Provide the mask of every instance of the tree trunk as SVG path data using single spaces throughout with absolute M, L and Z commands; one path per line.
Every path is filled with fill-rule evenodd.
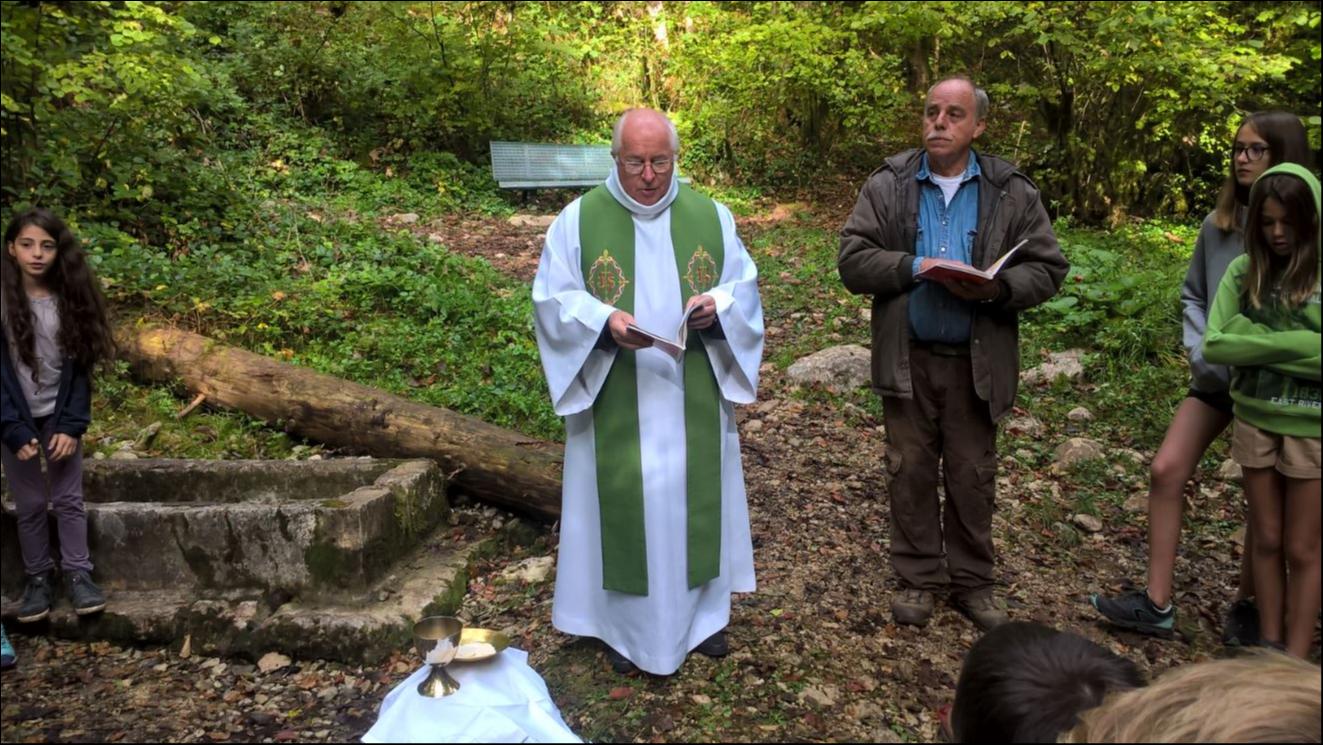
M 177 329 L 120 327 L 116 336 L 122 353 L 137 374 L 154 381 L 171 382 L 176 378 L 214 404 L 242 411 L 305 438 L 357 453 L 390 458 L 423 457 L 437 460 L 450 476 L 450 482 L 459 490 L 490 504 L 548 520 L 559 518 L 564 449 L 558 444 L 535 439 L 442 408 L 416 403 L 390 393 L 230 347 L 193 333 Z

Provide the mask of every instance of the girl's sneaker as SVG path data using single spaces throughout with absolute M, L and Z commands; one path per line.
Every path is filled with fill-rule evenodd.
M 1090 596 L 1090 602 L 1107 620 L 1116 625 L 1143 633 L 1158 636 L 1170 636 L 1174 628 L 1174 604 L 1168 607 L 1165 612 L 1155 606 L 1148 596 L 1146 590 L 1136 590 L 1114 597 L 1105 597 L 1095 594 Z
M 0 625 L 0 670 L 7 670 L 16 666 L 17 659 L 15 651 L 10 642 L 4 630 L 3 625 Z

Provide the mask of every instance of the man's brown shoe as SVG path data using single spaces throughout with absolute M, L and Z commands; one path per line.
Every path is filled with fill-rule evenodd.
M 934 608 L 934 596 L 930 591 L 908 588 L 902 590 L 892 599 L 891 610 L 896 623 L 901 624 L 923 626 L 927 624 L 932 615 Z
M 952 595 L 950 599 L 951 603 L 956 609 L 969 618 L 984 632 L 1009 621 L 1007 613 L 995 599 L 991 591 L 976 594 L 964 596 Z

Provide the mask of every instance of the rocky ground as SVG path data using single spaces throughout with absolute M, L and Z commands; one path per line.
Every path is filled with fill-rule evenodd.
M 971 623 L 943 604 L 925 630 L 892 625 L 888 608 L 893 589 L 886 554 L 889 514 L 881 478 L 885 436 L 879 415 L 858 395 L 844 399 L 793 385 L 783 368 L 767 363 L 757 404 L 740 409 L 744 460 L 757 563 L 759 591 L 735 597 L 729 633 L 734 652 L 722 661 L 695 655 L 672 677 L 613 674 L 597 642 L 562 635 L 550 626 L 555 528 L 544 528 L 540 539 L 479 561 L 460 615 L 471 625 L 506 630 L 544 678 L 571 728 L 588 739 L 621 741 L 934 741 L 938 733 L 936 709 L 950 700 L 963 655 L 978 636 Z M 1169 641 L 1104 628 L 1086 601 L 1089 592 L 1113 592 L 1144 575 L 1146 460 L 1157 443 L 1104 443 L 1102 466 L 1088 477 L 1131 494 L 1131 499 L 1098 501 L 1090 515 L 1076 515 L 1076 490 L 1090 487 L 1077 471 L 1053 469 L 1054 450 L 1073 435 L 1087 435 L 1087 419 L 1045 414 L 1089 399 L 1088 383 L 1038 388 L 1034 399 L 1069 398 L 1060 406 L 1018 411 L 1015 426 L 1003 427 L 996 536 L 999 589 L 1013 616 L 1075 631 L 1129 657 L 1154 676 L 1171 667 L 1224 654 L 1218 642 L 1220 614 L 1231 597 L 1239 563 L 1242 499 L 1235 483 L 1206 468 L 1188 492 L 1194 512 L 1177 566 L 1178 634 Z M 69 741 L 340 741 L 360 738 L 374 721 L 380 700 L 418 665 L 408 649 L 367 668 L 298 660 L 279 667 L 193 656 L 177 645 L 136 649 L 13 635 L 21 664 L 0 678 L 0 739 L 6 742 Z M 535 268 L 543 227 L 467 218 L 431 225 L 404 224 L 528 280 Z M 817 324 L 812 308 L 768 304 L 768 359 L 781 347 L 842 330 Z M 783 209 L 740 221 L 746 242 L 795 210 Z M 510 516 L 470 504 L 466 519 L 504 523 Z M 825 210 L 836 224 L 848 203 Z

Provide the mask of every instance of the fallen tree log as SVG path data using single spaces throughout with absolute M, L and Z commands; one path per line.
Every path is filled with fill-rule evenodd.
M 420 404 L 381 390 L 234 348 L 188 331 L 161 327 L 120 327 L 116 335 L 122 353 L 138 376 L 157 382 L 179 381 L 212 404 L 239 410 L 299 436 L 359 454 L 390 458 L 423 457 L 437 460 L 449 475 L 452 486 L 484 502 L 547 520 L 558 519 L 560 511 L 563 446 L 533 438 L 443 408 Z

